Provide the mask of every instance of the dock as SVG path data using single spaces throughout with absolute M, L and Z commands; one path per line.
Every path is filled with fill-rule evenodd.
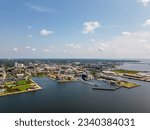
M 90 82 L 84 81 L 81 82 L 94 86 L 96 86 L 91 89 L 95 90 L 99 90 L 112 91 L 113 91 L 117 90 L 122 87 L 110 88 L 104 88 L 98 87 L 98 85 Z
M 96 90 L 101 90 L 110 91 L 114 91 L 120 89 L 122 87 L 108 89 L 105 88 L 95 87 L 91 89 Z
M 84 83 L 91 85 L 96 86 L 96 84 L 86 81 L 81 81 Z

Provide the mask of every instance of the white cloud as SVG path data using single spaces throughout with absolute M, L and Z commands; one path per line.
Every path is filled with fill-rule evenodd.
M 94 44 L 99 44 L 97 45 L 101 44 L 101 41 L 94 39 L 89 40 Z
M 66 53 L 66 50 L 63 50 L 63 53 Z
M 71 52 L 70 50 L 69 54 L 73 54 L 72 50 Z
M 139 42 L 147 42 L 147 40 L 145 39 L 140 39 Z
M 105 48 L 109 47 L 107 44 L 101 43 L 101 46 Z
M 131 34 L 132 38 L 137 39 L 135 40 L 140 39 L 147 39 L 148 38 L 149 40 L 150 36 L 150 32 L 148 31 L 141 31 L 139 32 L 132 32 Z
M 150 50 L 150 45 L 148 44 L 144 44 L 144 46 L 145 48 Z
M 137 0 L 137 2 L 143 4 L 143 6 L 147 6 L 150 2 L 150 0 Z
M 54 45 L 50 45 L 50 48 L 47 48 L 43 49 L 43 52 L 50 52 L 52 49 L 53 51 Z
M 84 44 L 84 50 L 80 51 L 81 50 L 76 50 L 74 54 L 88 57 L 97 58 L 139 58 L 139 59 L 144 57 L 145 58 L 150 58 L 150 31 L 141 31 L 137 32 L 130 32 L 130 36 L 126 35 L 125 36 L 121 34 L 120 35 L 106 41 L 101 42 L 95 39 L 91 44 L 89 43 Z
M 122 32 L 122 35 L 125 36 L 130 36 L 132 34 L 129 32 Z
M 31 52 L 36 52 L 36 49 L 34 48 L 30 49 L 33 51 Z
M 89 51 L 91 53 L 93 50 L 92 46 L 91 48 L 90 46 L 88 49 L 88 53 Z
M 94 32 L 96 29 L 101 27 L 100 23 L 97 21 L 89 21 L 91 22 L 86 22 L 82 25 L 84 25 L 84 28 L 82 32 L 83 34 L 94 33 Z
M 75 49 L 77 49 L 81 48 L 81 45 L 77 44 L 66 44 L 66 47 L 71 47 Z
M 17 52 L 19 49 L 17 48 L 13 48 L 13 51 Z
M 50 52 L 50 49 L 43 49 L 44 52 Z
M 97 50 L 98 51 L 102 52 L 103 50 L 104 52 L 104 48 L 101 46 L 99 46 Z
M 31 47 L 30 46 L 26 46 L 26 49 L 30 49 Z
M 51 8 L 43 7 L 38 5 L 34 5 L 32 4 L 26 3 L 26 6 L 31 9 L 37 12 L 50 13 L 55 13 L 55 10 Z
M 28 29 L 32 29 L 32 26 L 28 26 Z
M 96 42 L 96 40 L 94 39 L 89 40 L 92 42 Z
M 46 36 L 54 33 L 53 31 L 49 31 L 45 29 L 42 29 L 40 32 L 40 33 L 42 36 Z
M 130 32 L 130 37 L 119 36 L 114 38 L 113 40 L 108 41 L 109 45 L 109 47 L 107 51 L 106 53 L 105 51 L 105 54 L 108 53 L 112 54 L 113 57 L 120 58 L 150 58 L 149 55 L 150 48 L 146 47 L 149 46 L 150 38 L 150 32 L 146 31 L 142 31 L 140 32 Z
M 77 44 L 73 47 L 76 48 L 81 48 L 81 45 Z
M 32 38 L 32 35 L 30 34 L 29 33 L 28 38 Z
M 53 49 L 54 47 L 54 45 L 51 45 L 50 48 Z
M 143 27 L 150 27 L 150 19 L 147 19 L 143 25 Z
M 102 47 L 103 48 L 107 48 L 108 46 L 108 44 L 103 43 L 100 41 L 94 40 L 96 39 L 91 39 L 91 42 L 97 46 L 97 45 Z

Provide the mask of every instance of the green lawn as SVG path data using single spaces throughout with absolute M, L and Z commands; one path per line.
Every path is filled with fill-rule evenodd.
M 13 82 L 7 82 L 5 83 L 7 87 L 9 87 L 8 90 L 9 92 L 12 91 L 13 92 L 13 91 L 25 91 L 26 89 L 29 89 L 31 85 L 28 82 L 27 80 L 19 80 L 19 81 L 17 81 L 16 83 L 13 83 Z M 12 87 L 11 89 L 10 87 Z M 10 88 L 10 89 L 9 88 Z
M 16 93 L 20 92 L 18 93 L 25 92 L 29 92 L 26 90 L 31 89 L 33 90 L 35 88 L 30 84 L 35 84 L 30 80 L 20 80 L 16 82 L 15 81 L 13 82 L 6 82 L 5 84 L 6 88 L 5 86 L 6 90 L 0 94 L 0 96 L 1 96 L 9 94 L 7 95 L 11 94 Z
M 120 84 L 119 85 L 127 88 L 131 88 L 139 86 L 138 84 L 130 82 L 126 82 L 122 81 L 118 83 Z
M 27 85 L 28 83 L 28 81 L 26 80 L 20 80 L 15 83 L 16 82 L 7 82 L 4 84 L 8 87 L 12 87 L 16 86 Z
M 27 84 L 27 80 L 19 80 L 19 82 L 18 80 L 16 84 L 19 85 L 26 85 Z
M 30 84 L 26 84 L 26 85 L 17 86 L 12 89 L 18 89 L 20 91 L 25 91 L 25 90 L 30 88 Z

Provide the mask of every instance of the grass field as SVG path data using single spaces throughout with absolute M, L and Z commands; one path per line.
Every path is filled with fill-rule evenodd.
M 18 85 L 23 85 L 27 84 L 27 80 L 20 80 L 15 83 Z
M 3 96 L 11 95 L 16 94 L 28 92 L 39 90 L 42 89 L 35 83 L 33 82 L 35 81 L 29 80 L 18 80 L 20 81 L 15 82 L 17 81 L 10 82 L 6 82 L 5 85 L 5 91 L 4 91 L 0 93 L 0 97 Z
M 118 83 L 119 85 L 120 86 L 128 88 L 131 88 L 139 86 L 139 84 L 129 82 L 121 81 Z
M 27 80 L 20 80 L 16 82 L 7 82 L 4 84 L 8 87 L 6 91 L 7 93 L 7 91 L 12 92 L 10 91 L 14 92 L 15 90 L 18 91 L 25 91 L 31 87 L 30 82 L 29 84 Z
M 31 87 L 30 84 L 26 84 L 26 85 L 17 86 L 12 89 L 18 89 L 20 91 L 24 91 L 30 88 Z

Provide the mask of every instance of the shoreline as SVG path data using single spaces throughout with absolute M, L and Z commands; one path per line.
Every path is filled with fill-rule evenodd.
M 79 80 L 56 80 L 57 83 L 64 83 L 71 82 L 75 82 Z
M 47 77 L 52 80 L 57 82 L 58 83 L 64 83 L 71 82 L 80 81 L 78 80 L 56 80 L 56 79 L 49 76 Z

